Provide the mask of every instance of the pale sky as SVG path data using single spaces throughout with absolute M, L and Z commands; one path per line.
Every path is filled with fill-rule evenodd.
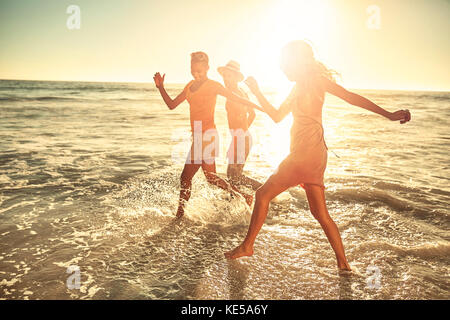
M 0 79 L 115 81 L 150 82 L 155 71 L 166 73 L 166 83 L 184 83 L 190 80 L 190 52 L 202 50 L 209 55 L 211 68 L 209 78 L 221 80 L 216 68 L 232 59 L 239 61 L 244 75 L 254 75 L 262 85 L 281 85 L 287 82 L 279 68 L 279 53 L 282 46 L 290 40 L 307 39 L 313 43 L 318 59 L 341 74 L 340 83 L 349 88 L 431 90 L 450 91 L 449 61 L 450 47 L 450 0 L 316 0 L 312 1 L 290 0 L 166 0 L 162 1 L 142 0 L 113 0 L 103 1 L 81 0 L 0 0 Z M 70 15 L 66 12 L 68 5 L 79 5 L 81 12 L 81 29 L 69 30 L 65 24 Z M 378 29 L 376 19 L 366 9 L 375 4 L 380 10 Z M 373 22 L 371 29 L 366 25 L 369 19 Z

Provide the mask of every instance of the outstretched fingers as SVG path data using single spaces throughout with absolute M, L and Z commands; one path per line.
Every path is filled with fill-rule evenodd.
M 164 83 L 165 77 L 165 73 L 162 77 L 161 74 L 158 72 L 155 73 L 153 78 L 155 83 L 158 88 Z

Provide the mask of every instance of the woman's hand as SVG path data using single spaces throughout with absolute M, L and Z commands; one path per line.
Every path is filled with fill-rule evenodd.
M 411 115 L 408 109 L 404 109 L 406 110 L 399 110 L 395 112 L 393 112 L 389 115 L 389 119 L 393 121 L 397 121 L 400 120 L 400 124 L 406 123 L 407 122 L 411 120 Z
M 153 78 L 155 83 L 155 84 L 158 89 L 163 87 L 164 85 L 164 83 L 165 73 L 162 77 L 158 71 L 157 74 L 156 72 Z
M 252 77 L 248 77 L 245 81 L 246 84 L 249 88 L 254 95 L 260 91 L 257 81 Z

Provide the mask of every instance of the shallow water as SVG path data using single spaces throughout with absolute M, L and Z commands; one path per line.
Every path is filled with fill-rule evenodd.
M 449 145 L 450 93 L 386 91 L 357 91 L 390 111 L 407 107 L 412 112 L 412 121 L 404 126 L 327 96 L 322 122 L 329 151 L 325 181 L 328 210 L 340 229 L 349 262 L 355 271 L 351 274 L 338 273 L 334 254 L 320 226 L 311 216 L 303 188 L 293 188 L 282 194 L 272 203 L 266 223 L 256 241 L 254 257 L 231 261 L 224 260 L 223 253 L 240 243 L 246 232 L 252 211 L 240 200 L 231 198 L 219 189 L 208 186 L 201 172 L 194 179 L 193 193 L 183 221 L 174 222 L 182 163 L 189 147 L 189 120 L 187 103 L 169 112 L 151 84 L 131 84 L 62 82 L 0 81 L 0 298 L 5 299 L 416 299 L 450 299 L 449 267 L 450 241 L 448 204 L 450 199 Z M 270 175 L 289 150 L 290 117 L 279 124 L 272 124 L 265 115 L 259 113 L 251 129 L 255 144 L 245 168 L 246 174 L 263 181 Z M 217 162 L 218 173 L 226 172 L 225 156 L 229 141 L 223 99 L 218 99 L 216 118 L 220 134 L 221 152 Z M 80 289 L 67 289 L 68 266 L 80 267 Z M 275 103 L 282 101 L 282 94 L 271 90 L 267 96 Z M 169 92 L 174 96 L 184 85 L 169 86 Z

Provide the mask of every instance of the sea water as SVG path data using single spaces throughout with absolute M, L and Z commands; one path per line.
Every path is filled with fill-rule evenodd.
M 319 224 L 311 215 L 304 190 L 296 186 L 281 194 L 272 203 L 265 223 L 256 241 L 254 256 L 229 262 L 222 255 L 244 240 L 252 212 L 243 201 L 209 185 L 201 171 L 194 177 L 192 195 L 182 220 L 174 221 L 179 195 L 179 178 L 189 147 L 189 108 L 186 101 L 173 111 L 167 109 L 154 84 L 18 81 L 2 80 L 0 84 L 0 299 L 450 299 L 450 236 L 449 225 L 450 181 L 449 150 L 450 92 L 355 90 L 388 110 L 409 109 L 412 115 L 411 122 L 401 125 L 328 95 L 323 110 L 323 124 L 329 152 L 325 180 L 326 203 L 331 216 L 339 227 L 352 273 L 339 273 L 335 256 Z M 257 117 L 251 128 L 253 147 L 245 167 L 245 174 L 264 182 L 288 153 L 291 116 L 276 125 L 264 114 L 257 111 Z M 224 177 L 226 170 L 226 152 L 230 141 L 223 98 L 219 98 L 216 109 L 216 122 L 220 135 L 220 151 L 216 170 Z M 264 91 L 268 99 L 278 107 L 285 94 L 270 88 Z M 182 85 L 166 85 L 172 98 L 183 89 Z

